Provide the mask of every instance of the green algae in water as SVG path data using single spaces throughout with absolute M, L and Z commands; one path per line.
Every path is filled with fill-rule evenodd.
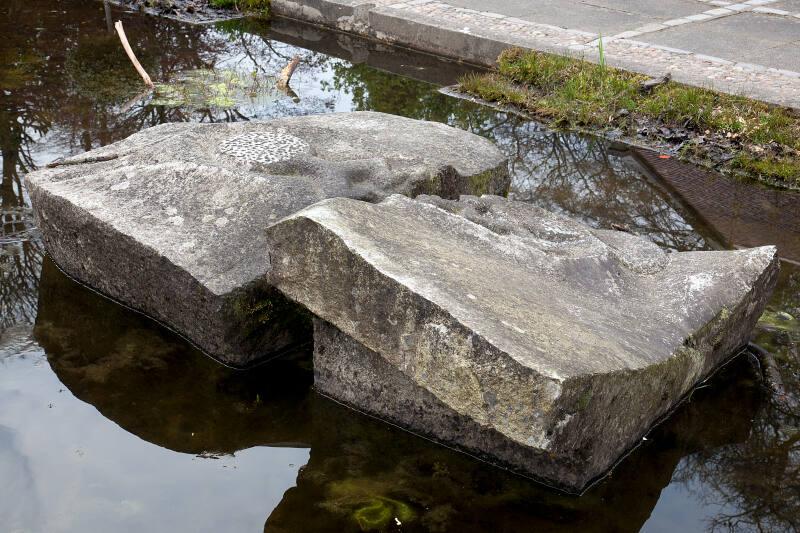
M 772 311 L 768 310 L 763 313 L 758 322 L 758 325 L 769 330 L 777 330 L 787 332 L 800 339 L 800 321 L 787 312 L 783 311 Z
M 335 514 L 349 515 L 357 524 L 361 531 L 381 531 L 392 525 L 396 525 L 396 520 L 403 524 L 414 521 L 416 517 L 416 513 L 410 505 L 394 498 L 384 496 L 387 492 L 397 488 L 395 484 L 385 481 L 359 477 L 336 481 L 330 484 L 326 500 L 322 506 Z
M 276 86 L 276 79 L 272 77 L 262 76 L 255 72 L 246 73 L 229 70 L 200 69 L 184 72 L 171 83 L 156 83 L 155 92 L 150 104 L 155 106 L 180 107 L 191 109 L 203 109 L 207 108 L 224 109 L 234 108 L 242 104 L 257 103 L 261 105 L 279 99 L 281 95 Z
M 403 523 L 411 521 L 415 517 L 415 513 L 409 506 L 402 502 L 390 498 L 382 497 L 377 497 L 370 501 L 365 505 L 355 510 L 353 517 L 363 531 L 371 531 L 383 529 L 391 523 L 394 518 Z

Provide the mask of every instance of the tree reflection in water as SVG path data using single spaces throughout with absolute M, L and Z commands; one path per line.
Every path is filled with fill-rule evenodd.
M 273 440 L 311 440 L 311 462 L 269 521 L 272 525 L 309 525 L 311 507 L 338 526 L 354 525 L 340 513 L 377 500 L 386 505 L 430 506 L 418 515 L 425 530 L 470 523 L 515 526 L 534 523 L 546 530 L 568 525 L 635 529 L 646 520 L 666 483 L 682 484 L 707 506 L 722 504 L 720 513 L 708 524 L 711 529 L 800 529 L 800 438 L 798 413 L 762 396 L 743 364 L 695 400 L 659 432 L 660 444 L 629 457 L 612 479 L 579 501 L 565 499 L 450 453 L 308 398 L 302 391 L 275 398 L 275 418 L 269 425 L 252 413 L 253 396 L 271 401 L 261 379 L 241 382 L 211 365 L 191 366 L 182 382 L 163 372 L 164 395 L 147 410 L 131 410 L 127 395 L 147 391 L 155 368 L 181 368 L 174 343 L 150 332 L 140 318 L 133 325 L 98 303 L 102 315 L 92 316 L 91 306 L 62 313 L 76 289 L 65 290 L 57 284 L 41 296 L 48 322 L 38 328 L 51 354 L 53 367 L 70 389 L 130 431 L 164 446 L 183 450 L 185 434 L 159 435 L 158 428 L 176 426 L 193 405 L 212 405 L 223 400 L 219 390 L 236 391 L 236 399 L 220 417 L 207 419 L 210 442 L 225 452 Z M 3 223 L 0 239 L 0 331 L 35 320 L 43 253 L 20 177 L 43 161 L 114 142 L 149 126 L 172 121 L 228 121 L 344 109 L 381 111 L 450 124 L 493 139 L 511 158 L 513 196 L 581 219 L 594 226 L 627 228 L 673 250 L 716 248 L 716 236 L 630 158 L 602 140 L 546 130 L 528 120 L 439 94 L 435 86 L 347 60 L 366 61 L 374 46 L 341 36 L 343 59 L 268 39 L 261 24 L 242 20 L 214 28 L 179 25 L 175 22 L 120 13 L 144 65 L 155 79 L 166 80 L 189 69 L 240 68 L 272 76 L 297 52 L 304 63 L 295 78 L 301 102 L 286 98 L 267 102 L 256 99 L 236 109 L 187 109 L 152 105 L 138 95 L 138 79 L 107 28 L 102 4 L 75 0 L 33 3 L 26 0 L 6 0 L 0 9 L 0 146 L 4 165 L 0 193 Z M 759 331 L 758 342 L 777 354 L 786 390 L 798 397 L 798 335 L 781 331 Z M 800 270 L 786 266 L 771 309 L 800 315 Z M 104 318 L 115 317 L 94 360 L 85 359 L 94 352 L 80 344 Z M 108 346 L 134 346 L 147 339 L 149 357 L 139 358 L 141 350 L 106 350 Z M 293 435 L 292 419 L 306 420 L 305 433 Z M 287 434 L 265 435 L 267 427 L 287 427 Z M 165 424 L 135 425 L 148 418 L 173 421 Z M 114 371 L 97 381 L 97 367 Z M 318 31 L 300 27 L 297 36 Z M 209 387 L 194 387 L 192 383 L 207 380 Z M 61 275 L 48 266 L 48 277 Z
M 800 433 L 797 429 L 800 425 L 798 412 L 788 413 L 767 397 L 754 419 L 747 440 L 743 443 L 723 446 L 702 451 L 684 458 L 678 466 L 672 481 L 682 483 L 705 505 L 720 507 L 721 511 L 710 519 L 708 525 L 711 530 L 797 531 L 800 527 Z
M 42 243 L 36 236 L 29 202 L 22 183 L 22 175 L 37 168 L 37 160 L 46 160 L 108 144 L 148 127 L 162 123 L 195 119 L 212 121 L 237 119 L 227 110 L 197 109 L 195 118 L 182 109 L 148 105 L 136 97 L 140 82 L 114 35 L 108 33 L 102 4 L 72 0 L 47 7 L 24 0 L 6 0 L 0 7 L 0 88 L 0 147 L 2 155 L 2 180 L 0 188 L 0 334 L 12 326 L 33 324 L 36 314 L 37 286 L 43 255 Z M 130 34 L 136 36 L 136 46 L 144 66 L 160 80 L 183 70 L 210 67 L 231 43 L 220 34 L 198 26 L 181 26 L 171 21 L 120 14 Z
M 756 331 L 755 341 L 769 350 L 775 357 L 786 393 L 786 398 L 777 398 L 763 391 L 745 441 L 741 443 L 705 449 L 683 459 L 677 468 L 673 480 L 684 484 L 703 504 L 718 506 L 722 510 L 709 521 L 709 529 L 724 531 L 800 531 L 800 331 L 795 320 L 784 328 L 762 328 Z M 788 312 L 795 317 L 800 316 L 800 268 L 784 263 L 780 282 L 770 304 L 770 309 Z

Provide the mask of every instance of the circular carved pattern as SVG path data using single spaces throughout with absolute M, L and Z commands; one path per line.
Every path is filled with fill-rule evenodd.
M 297 155 L 308 151 L 309 145 L 301 139 L 295 136 L 283 133 L 273 132 L 255 132 L 240 135 L 228 139 L 221 143 L 218 149 L 220 153 L 248 161 L 268 164 L 288 160 Z

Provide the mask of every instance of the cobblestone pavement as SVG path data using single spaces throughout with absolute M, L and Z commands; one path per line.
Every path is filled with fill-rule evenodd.
M 296 18 L 478 64 L 493 65 L 499 52 L 511 45 L 577 56 L 599 62 L 599 47 L 601 39 L 607 64 L 652 75 L 661 75 L 668 71 L 679 81 L 800 109 L 800 0 L 749 0 L 739 3 L 722 0 L 594 0 L 590 3 L 578 0 L 447 0 L 272 0 L 273 10 L 277 15 Z

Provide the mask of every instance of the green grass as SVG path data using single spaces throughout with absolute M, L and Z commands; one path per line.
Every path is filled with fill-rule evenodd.
M 209 0 L 209 4 L 213 7 L 223 9 L 237 9 L 243 11 L 250 11 L 257 12 L 268 15 L 270 7 L 270 0 Z
M 793 181 L 800 182 L 800 163 L 797 159 L 781 158 L 771 158 L 757 159 L 745 154 L 741 154 L 734 158 L 732 163 L 734 167 L 740 169 L 757 178 L 776 180 L 789 183 Z
M 732 160 L 731 168 L 772 183 L 777 182 L 791 186 L 800 186 L 800 118 L 788 110 L 740 97 L 671 82 L 662 85 L 647 93 L 639 89 L 646 76 L 607 67 L 604 60 L 599 65 L 578 59 L 519 49 L 508 49 L 500 55 L 497 72 L 467 75 L 460 80 L 461 89 L 487 100 L 518 105 L 556 125 L 583 128 L 626 128 L 635 124 L 637 117 L 672 127 L 683 127 L 701 134 L 736 140 L 741 147 Z

